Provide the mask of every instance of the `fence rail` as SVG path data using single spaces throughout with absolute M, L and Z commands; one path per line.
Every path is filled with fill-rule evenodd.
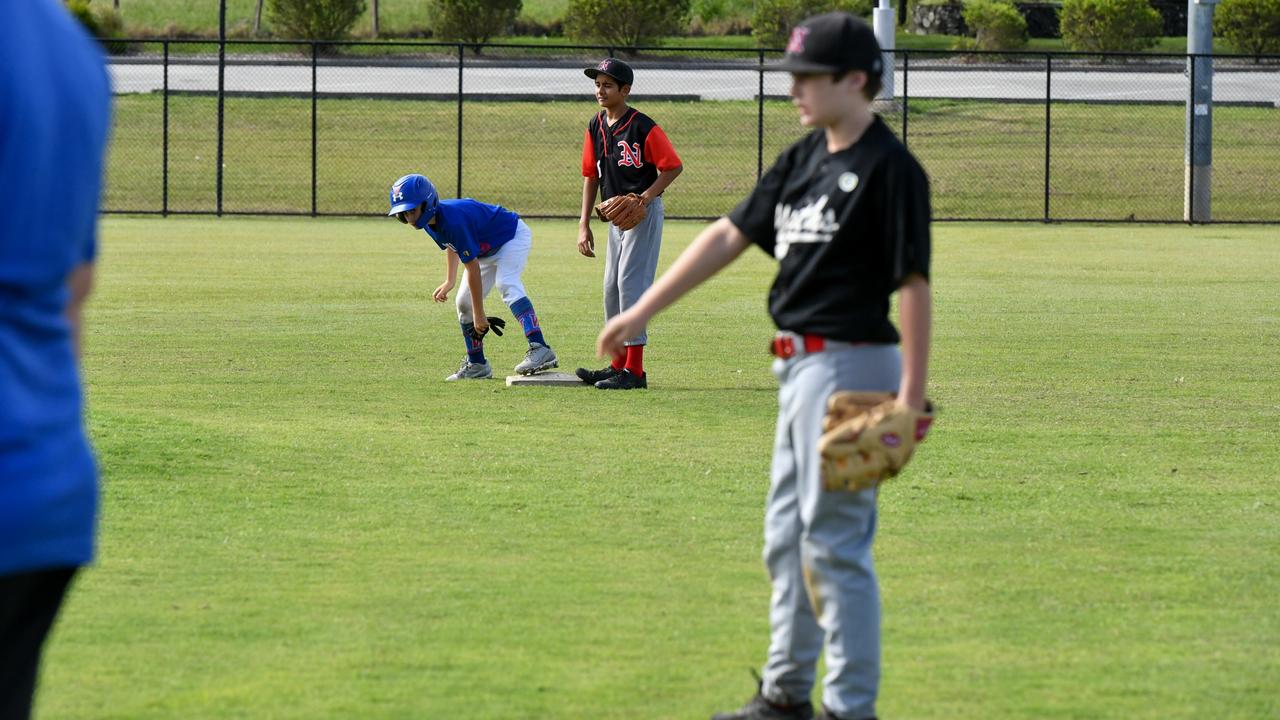
M 424 42 L 385 43 L 171 40 L 112 40 L 110 69 L 117 102 L 104 208 L 109 213 L 352 216 L 382 214 L 390 181 L 410 171 L 426 172 L 446 195 L 469 195 L 508 206 L 529 217 L 577 217 L 581 198 L 580 155 L 586 122 L 597 109 L 591 83 L 580 70 L 621 49 L 601 46 L 470 45 Z M 1280 56 L 1214 56 L 1214 105 L 1197 111 L 1189 102 L 1194 55 L 894 51 L 896 97 L 877 109 L 926 167 L 933 183 L 936 217 L 953 220 L 1184 222 L 1189 181 L 1187 139 L 1198 123 L 1213 122 L 1212 221 L 1280 223 Z M 669 217 L 719 217 L 745 195 L 776 154 L 804 132 L 788 99 L 789 75 L 765 71 L 780 50 L 659 48 L 634 49 L 623 55 L 637 70 L 631 103 L 665 127 L 687 169 L 666 196 Z

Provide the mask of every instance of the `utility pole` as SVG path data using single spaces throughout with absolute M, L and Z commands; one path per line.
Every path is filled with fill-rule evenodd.
M 873 11 L 873 26 L 874 32 L 881 49 L 884 60 L 884 67 L 882 73 L 882 88 L 876 99 L 881 100 L 890 100 L 894 99 L 895 31 L 895 12 L 892 7 L 891 0 L 878 0 L 878 5 Z
M 1212 23 L 1214 7 L 1220 0 L 1188 0 L 1187 70 L 1190 86 L 1186 110 L 1186 133 L 1184 199 L 1184 220 L 1188 222 L 1209 222 L 1211 218 L 1212 144 L 1212 99 L 1213 77 L 1212 46 Z

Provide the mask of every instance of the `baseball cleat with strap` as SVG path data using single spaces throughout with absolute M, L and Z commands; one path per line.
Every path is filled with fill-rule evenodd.
M 552 348 L 536 343 L 531 343 L 524 360 L 515 366 L 515 371 L 521 375 L 530 375 L 547 370 L 558 367 L 558 359 Z
M 577 368 L 576 373 L 577 377 L 585 383 L 593 385 L 599 382 L 612 378 L 623 371 L 607 366 L 600 370 L 591 370 L 584 368 Z
M 475 363 L 464 357 L 463 361 L 458 371 L 446 378 L 446 381 L 468 380 L 475 379 L 487 379 L 492 377 L 492 369 L 488 362 L 480 363 Z
M 621 390 L 642 389 L 647 388 L 647 373 L 637 376 L 625 368 L 612 377 L 595 383 L 594 386 L 599 389 L 610 390 Z

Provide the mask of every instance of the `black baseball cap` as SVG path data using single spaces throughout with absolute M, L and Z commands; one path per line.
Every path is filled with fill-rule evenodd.
M 873 31 L 864 21 L 848 13 L 832 12 L 808 18 L 791 31 L 783 60 L 770 65 L 768 69 L 801 73 L 840 73 L 853 70 L 859 70 L 875 76 L 883 71 L 883 58 L 881 49 Z
M 594 67 L 585 69 L 584 74 L 590 78 L 594 79 L 600 74 L 605 74 L 617 80 L 620 86 L 633 84 L 634 74 L 632 68 L 624 62 L 615 58 L 607 58 Z

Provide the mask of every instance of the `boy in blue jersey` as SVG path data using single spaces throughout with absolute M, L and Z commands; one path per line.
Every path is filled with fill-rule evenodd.
M 485 314 L 483 299 L 496 284 L 504 302 L 521 325 L 529 344 L 525 358 L 514 369 L 520 375 L 530 375 L 559 366 L 557 356 L 547 343 L 532 304 L 521 282 L 521 276 L 531 248 L 532 232 L 519 216 L 503 207 L 467 198 L 441 201 L 432 183 L 422 174 L 409 174 L 396 181 L 390 191 L 390 214 L 417 229 L 424 230 L 446 254 L 446 280 L 432 293 L 435 302 L 445 302 L 455 283 L 459 262 L 465 267 L 466 281 L 455 300 L 466 352 L 459 370 L 445 380 L 483 379 L 492 377 L 492 370 L 484 354 L 483 337 L 491 328 L 501 336 L 505 321 Z
M 42 648 L 77 569 L 93 559 L 98 487 L 94 458 L 82 423 L 82 399 L 78 363 L 81 311 L 92 284 L 103 157 L 109 126 L 110 89 L 101 50 L 57 0 L 0 1 L 0 719 L 30 717 Z

